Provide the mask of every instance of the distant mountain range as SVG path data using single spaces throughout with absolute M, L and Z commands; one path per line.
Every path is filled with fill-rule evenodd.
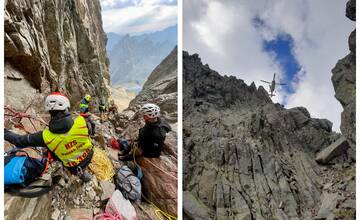
M 177 43 L 177 26 L 172 26 L 160 31 L 135 36 L 125 35 L 121 35 L 111 32 L 106 34 L 108 38 L 107 47 L 107 51 L 110 62 L 111 85 L 120 85 L 129 91 L 138 93 L 141 90 L 142 86 L 152 71 L 171 51 Z

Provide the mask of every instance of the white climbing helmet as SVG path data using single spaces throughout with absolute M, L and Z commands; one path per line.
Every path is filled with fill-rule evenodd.
M 63 94 L 59 92 L 53 92 L 46 97 L 45 104 L 45 110 L 48 111 L 54 110 L 58 110 L 62 111 L 70 109 L 70 103 L 68 98 Z
M 145 115 L 150 118 L 155 118 L 160 116 L 160 110 L 159 106 L 156 105 L 151 103 L 146 103 L 148 104 L 143 105 L 140 111 L 141 111 L 142 114 Z

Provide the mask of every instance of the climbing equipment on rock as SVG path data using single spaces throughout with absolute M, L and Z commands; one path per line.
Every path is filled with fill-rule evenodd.
M 137 177 L 141 182 L 144 176 L 143 172 L 140 166 L 131 161 L 127 161 L 125 164 L 128 166 Z
M 120 150 L 122 155 L 128 154 L 131 150 L 133 146 L 133 142 L 124 138 L 117 139 L 115 138 L 110 138 L 108 142 L 108 146 L 114 149 L 119 150 Z
M 29 120 L 35 131 L 37 131 L 37 129 L 33 121 L 34 120 L 39 122 L 44 125 L 48 126 L 48 123 L 47 123 L 43 120 L 42 119 L 35 116 L 33 116 L 24 112 L 17 111 L 10 107 L 11 106 L 7 106 L 5 107 L 4 108 L 5 112 L 4 117 L 5 124 L 8 123 L 10 123 L 14 125 L 15 127 L 20 129 L 26 132 L 26 133 L 30 133 L 24 126 L 21 121 L 25 118 Z
M 94 154 L 92 158 L 91 162 L 89 165 L 89 169 L 95 174 L 98 179 L 102 181 L 106 181 L 112 178 L 115 174 L 113 166 L 105 151 L 95 147 L 94 150 Z
M 133 144 L 126 139 L 122 138 L 121 138 L 117 140 L 119 144 L 120 151 L 124 154 L 128 154 L 131 150 Z

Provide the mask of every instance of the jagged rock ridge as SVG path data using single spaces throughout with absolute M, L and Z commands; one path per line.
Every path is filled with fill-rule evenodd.
M 344 110 L 341 115 L 341 124 L 340 128 L 342 133 L 347 139 L 351 147 L 353 153 L 355 156 L 356 140 L 356 74 L 356 30 L 354 29 L 351 33 L 348 40 L 349 47 L 350 53 L 345 57 L 338 61 L 336 65 L 332 70 L 332 81 L 335 91 L 335 95 L 336 99 L 340 102 Z M 349 0 L 347 4 L 346 11 L 346 15 L 350 20 L 355 21 L 356 19 L 356 0 Z
M 315 162 L 316 153 L 325 148 L 340 136 L 332 132 L 332 123 L 325 119 L 310 118 L 310 113 L 303 107 L 287 109 L 280 105 L 272 103 L 263 87 L 256 88 L 254 83 L 248 87 L 243 81 L 232 76 L 221 76 L 207 65 L 203 65 L 197 54 L 191 56 L 185 51 L 183 55 L 184 97 L 184 119 L 183 123 L 184 143 L 184 213 L 185 219 L 314 219 L 317 215 L 321 205 L 327 198 L 328 192 L 336 192 L 334 200 L 336 204 L 345 199 L 354 199 L 355 193 L 355 181 L 350 181 L 345 187 L 343 192 L 338 192 L 336 187 L 346 178 L 345 173 L 353 178 L 355 165 L 345 157 L 343 158 L 350 163 L 346 168 L 336 166 L 335 168 L 322 167 Z M 333 187 L 323 190 L 324 184 L 330 181 Z
M 68 1 L 57 1 L 11 0 L 13 1 L 5 1 L 5 17 L 4 21 L 5 37 L 4 47 L 5 51 L 5 102 L 19 108 L 23 108 L 36 92 L 40 92 L 42 97 L 49 92 L 59 90 L 67 94 L 70 98 L 72 104 L 77 104 L 84 93 L 89 93 L 96 97 L 103 97 L 107 98 L 110 94 L 108 87 L 109 81 L 108 59 L 106 55 L 106 36 L 102 28 L 101 10 L 99 1 L 72 0 Z M 19 97 L 17 101 L 14 96 Z

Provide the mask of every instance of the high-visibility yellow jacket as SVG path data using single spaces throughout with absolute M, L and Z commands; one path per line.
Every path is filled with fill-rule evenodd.
M 49 129 L 45 129 L 42 134 L 44 141 L 50 150 L 63 162 L 64 166 L 68 167 L 72 167 L 76 166 L 87 157 L 91 150 L 92 146 L 89 136 L 88 129 L 84 117 L 78 116 L 74 121 L 72 128 L 66 133 L 62 134 L 58 134 L 52 133 Z

